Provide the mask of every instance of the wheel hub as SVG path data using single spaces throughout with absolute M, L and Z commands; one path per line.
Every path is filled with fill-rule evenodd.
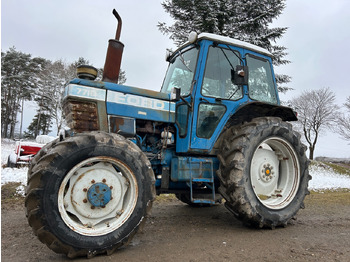
M 89 189 L 87 193 L 87 198 L 91 204 L 92 206 L 99 207 L 104 207 L 108 204 L 111 199 L 111 190 L 109 186 L 103 183 L 95 183 L 97 184 L 93 184 Z
M 125 211 L 124 205 L 127 194 L 126 194 L 130 186 L 130 182 L 123 176 L 121 172 L 117 171 L 112 164 L 105 162 L 92 162 L 92 165 L 87 165 L 74 169 L 69 176 L 69 186 L 61 192 L 66 192 L 64 196 L 64 207 L 66 211 L 73 215 L 78 219 L 80 224 L 75 224 L 74 228 L 79 227 L 81 232 L 89 232 L 89 228 L 94 228 L 98 225 L 100 232 L 104 232 L 104 225 L 108 228 L 110 224 L 123 214 Z M 81 224 L 84 228 L 80 228 Z
M 275 177 L 274 166 L 269 163 L 265 163 L 261 165 L 260 170 L 261 170 L 260 175 L 261 180 L 265 182 L 268 182 Z

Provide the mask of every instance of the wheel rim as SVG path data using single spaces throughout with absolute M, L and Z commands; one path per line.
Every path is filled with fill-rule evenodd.
M 250 175 L 252 187 L 257 198 L 263 205 L 271 209 L 281 209 L 289 205 L 293 200 L 298 190 L 300 179 L 300 169 L 297 154 L 289 142 L 279 137 L 273 137 L 265 140 L 258 146 L 254 153 L 252 158 Z
M 101 156 L 87 159 L 73 167 L 65 177 L 61 184 L 58 195 L 58 205 L 60 214 L 66 225 L 79 234 L 91 236 L 98 236 L 107 234 L 117 229 L 124 224 L 133 212 L 137 202 L 138 190 L 136 179 L 133 173 L 128 166 L 124 163 L 114 158 Z

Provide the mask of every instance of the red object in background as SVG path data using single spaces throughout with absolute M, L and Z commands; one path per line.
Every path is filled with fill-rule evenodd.
M 16 147 L 15 152 L 17 155 L 19 150 L 20 151 L 20 155 L 34 155 L 42 148 L 43 144 L 35 144 L 33 143 L 27 144 L 23 142 L 20 142 L 18 146 L 16 143 Z
M 16 165 L 25 164 L 29 164 L 32 159 L 40 150 L 45 144 L 41 144 L 32 142 L 27 142 L 17 141 L 15 147 L 15 152 L 9 155 L 8 159 L 8 163 L 7 166 L 10 167 L 15 167 Z

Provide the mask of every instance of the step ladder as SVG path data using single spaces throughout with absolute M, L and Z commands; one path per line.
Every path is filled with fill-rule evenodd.
M 190 198 L 192 203 L 201 204 L 215 204 L 215 187 L 214 182 L 213 163 L 212 159 L 189 158 L 190 170 Z M 195 185 L 205 185 L 208 189 L 212 190 L 210 194 L 208 194 L 209 198 L 205 198 L 197 196 L 196 197 L 194 193 Z M 209 165 L 209 175 L 208 172 L 204 173 L 203 165 Z M 199 165 L 199 172 L 195 172 L 193 171 L 197 169 L 192 169 L 193 165 L 194 166 L 198 167 L 198 163 Z

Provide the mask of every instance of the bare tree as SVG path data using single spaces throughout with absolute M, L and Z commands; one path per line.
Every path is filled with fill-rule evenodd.
M 304 91 L 300 96 L 295 98 L 291 101 L 292 105 L 298 114 L 298 122 L 296 122 L 296 126 L 301 132 L 304 136 L 309 148 L 309 159 L 313 160 L 314 156 L 314 150 L 320 134 L 327 128 L 332 128 L 332 125 L 336 123 L 337 119 L 338 111 L 339 107 L 335 103 L 335 94 L 328 88 L 323 88 L 318 90 Z
M 337 123 L 335 130 L 343 139 L 350 141 L 350 95 L 348 98 L 347 96 L 346 104 L 345 102 L 344 106 L 347 111 L 347 114 L 341 114 L 338 116 Z

